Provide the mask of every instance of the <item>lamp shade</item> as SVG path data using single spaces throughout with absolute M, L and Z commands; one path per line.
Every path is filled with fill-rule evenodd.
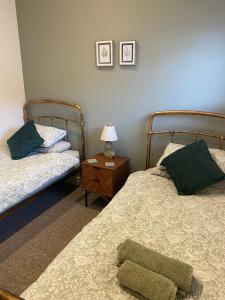
M 115 128 L 113 125 L 105 125 L 102 132 L 100 139 L 103 141 L 112 141 L 110 142 L 114 141 L 118 140 L 118 139 Z

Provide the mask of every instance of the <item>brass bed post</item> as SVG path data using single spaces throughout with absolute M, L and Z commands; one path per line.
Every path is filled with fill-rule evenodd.
M 23 117 L 25 124 L 28 120 L 28 115 L 27 104 L 25 101 L 23 108 Z
M 0 290 L 0 300 L 26 300 L 22 298 L 13 294 L 8 292 L 8 291 L 1 289 Z
M 80 124 L 81 130 L 81 161 L 84 160 L 85 160 L 86 155 L 85 150 L 86 152 L 85 145 L 85 140 L 84 125 L 84 118 L 83 111 L 80 106 L 80 114 L 81 120 Z
M 150 165 L 151 150 L 152 138 L 152 129 L 153 115 L 148 118 L 147 127 L 147 147 L 146 164 L 146 169 L 148 169 Z

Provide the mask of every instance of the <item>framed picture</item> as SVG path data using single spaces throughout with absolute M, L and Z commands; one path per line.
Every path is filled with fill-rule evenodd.
M 124 41 L 120 42 L 120 65 L 135 65 L 136 63 L 136 41 Z
M 96 42 L 96 62 L 97 66 L 113 66 L 113 42 L 112 40 L 110 41 L 100 41 Z

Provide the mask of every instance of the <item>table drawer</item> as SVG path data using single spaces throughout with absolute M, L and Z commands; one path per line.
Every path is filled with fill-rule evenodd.
M 87 190 L 101 194 L 110 197 L 114 196 L 113 195 L 113 173 L 110 169 L 99 168 L 95 166 L 87 165 L 82 165 L 82 187 Z

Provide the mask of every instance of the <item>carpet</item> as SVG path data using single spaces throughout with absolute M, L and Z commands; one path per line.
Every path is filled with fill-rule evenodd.
M 89 222 L 104 208 L 107 203 L 103 200 L 99 201 L 90 197 L 91 204 L 86 208 L 84 205 L 84 198 L 81 188 L 74 189 L 74 185 L 68 182 L 63 182 L 52 187 L 28 206 L 20 209 L 4 220 L 0 222 L 0 287 L 13 293 L 19 295 L 30 285 L 35 281 L 50 263 L 81 230 Z

